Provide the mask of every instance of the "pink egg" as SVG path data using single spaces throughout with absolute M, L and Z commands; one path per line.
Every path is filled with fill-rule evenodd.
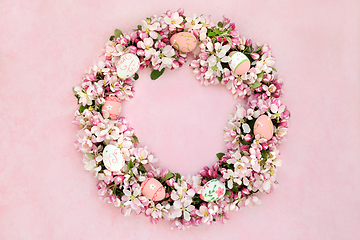
M 238 75 L 241 75 L 249 71 L 250 67 L 250 62 L 248 58 L 243 53 L 235 51 L 232 51 L 229 55 L 231 59 L 229 62 L 229 65 L 233 72 Z
M 272 122 L 270 118 L 266 115 L 262 115 L 255 121 L 254 128 L 254 133 L 255 135 L 260 134 L 260 136 L 268 140 L 272 138 L 274 130 L 274 127 Z
M 175 34 L 170 38 L 170 42 L 173 47 L 180 51 L 185 53 L 190 52 L 195 49 L 195 48 L 197 44 L 197 40 L 195 36 L 191 33 L 187 32 L 180 32 Z
M 141 185 L 141 191 L 143 195 L 147 197 L 153 201 L 159 201 L 165 198 L 165 189 L 159 181 L 154 178 L 147 178 Z
M 121 100 L 114 96 L 110 96 L 105 98 L 105 103 L 102 107 L 102 112 L 103 116 L 109 114 L 110 119 L 114 120 L 117 119 L 120 113 L 121 109 Z

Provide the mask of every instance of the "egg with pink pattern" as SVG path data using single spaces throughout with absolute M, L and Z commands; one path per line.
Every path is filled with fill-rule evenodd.
M 103 162 L 105 166 L 108 170 L 117 172 L 120 171 L 125 164 L 125 160 L 119 148 L 113 145 L 108 145 L 104 148 L 103 153 Z
M 268 140 L 272 138 L 274 131 L 274 127 L 272 122 L 270 118 L 266 115 L 261 115 L 255 122 L 254 127 L 254 131 L 253 129 L 254 135 L 260 134 L 259 135 L 262 137 Z
M 165 198 L 165 189 L 159 181 L 154 178 L 147 178 L 141 185 L 141 193 L 153 201 L 159 201 Z
M 117 70 L 117 74 L 121 79 L 125 79 L 130 77 L 136 73 L 140 66 L 140 62 L 138 57 L 137 56 L 137 55 L 130 53 L 124 53 L 116 65 Z
M 105 104 L 103 105 L 101 110 L 103 115 L 105 118 L 110 117 L 111 120 L 116 120 L 120 114 L 122 104 L 120 99 L 114 96 L 109 96 L 105 98 Z
M 226 191 L 225 185 L 220 180 L 216 179 L 211 179 L 213 180 L 208 181 L 203 187 L 200 194 L 200 198 L 205 201 L 207 202 L 211 202 L 216 201 L 223 197 L 225 195 Z
M 179 51 L 186 53 L 191 51 L 194 50 L 197 44 L 197 40 L 195 36 L 191 33 L 187 32 L 180 32 L 175 34 L 170 38 L 170 42 L 173 47 Z

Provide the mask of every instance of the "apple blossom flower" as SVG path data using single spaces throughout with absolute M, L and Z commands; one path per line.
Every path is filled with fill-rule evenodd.
M 181 28 L 180 24 L 183 22 L 183 17 L 179 15 L 179 13 L 177 12 L 173 12 L 169 18 L 169 16 L 165 16 L 164 18 L 164 22 L 168 25 L 169 25 L 169 30 L 172 31 L 176 30 L 176 28 Z
M 152 59 L 152 63 L 154 66 L 158 66 L 158 70 L 160 70 L 164 68 L 171 68 L 173 63 L 174 59 L 175 52 L 172 46 L 168 45 L 163 49 L 158 51 L 157 51 Z
M 233 183 L 238 183 L 236 184 L 241 185 L 241 180 L 235 172 L 232 171 L 234 170 L 228 169 L 224 172 L 223 176 L 227 181 L 227 185 L 229 189 L 232 189 L 233 187 Z
M 190 221 L 191 217 L 191 213 L 194 209 L 195 211 L 195 206 L 191 205 L 192 201 L 191 199 L 185 198 L 181 200 L 174 201 L 172 215 L 176 218 L 183 216 L 186 221 Z
M 213 216 L 210 214 L 208 209 L 207 206 L 203 205 L 201 206 L 200 206 L 199 210 L 196 210 L 196 214 L 200 217 L 201 217 L 201 219 L 202 223 L 211 224 L 213 219 Z

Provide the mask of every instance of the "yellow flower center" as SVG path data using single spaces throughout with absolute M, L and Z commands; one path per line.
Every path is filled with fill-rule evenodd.
M 136 199 L 134 198 L 136 197 L 132 196 L 130 198 L 132 201 Z
M 173 20 L 170 22 L 173 24 L 177 23 Z

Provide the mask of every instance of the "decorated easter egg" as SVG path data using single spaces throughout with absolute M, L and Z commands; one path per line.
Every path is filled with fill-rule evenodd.
M 120 171 L 125 164 L 125 160 L 120 150 L 120 149 L 113 145 L 108 145 L 104 148 L 103 153 L 103 161 L 106 168 L 111 171 Z
M 121 100 L 114 96 L 110 96 L 105 98 L 105 103 L 102 107 L 102 112 L 103 116 L 108 116 L 113 120 L 117 119 L 120 113 L 121 109 Z
M 241 75 L 249 71 L 250 67 L 250 62 L 248 58 L 243 53 L 235 51 L 232 51 L 229 55 L 231 59 L 229 62 L 229 65 L 233 72 L 237 74 L 237 75 Z
M 274 130 L 274 127 L 272 122 L 270 118 L 266 115 L 261 115 L 255 122 L 253 131 L 255 135 L 260 134 L 260 136 L 268 140 L 272 138 Z
M 147 197 L 153 201 L 159 201 L 165 198 L 165 189 L 159 181 L 154 178 L 147 178 L 141 185 L 141 191 L 143 195 Z
M 116 65 L 117 70 L 117 74 L 121 79 L 125 79 L 129 77 L 130 77 L 136 73 L 140 66 L 140 62 L 138 57 L 134 54 L 130 53 L 124 53 Z
M 208 181 L 203 187 L 203 188 L 201 191 L 200 198 L 205 201 L 208 202 L 216 201 L 217 200 L 221 198 L 225 195 L 226 189 L 224 183 L 217 179 L 215 179 Z
M 191 33 L 187 32 L 178 32 L 180 33 L 175 34 L 170 38 L 170 42 L 173 47 L 180 51 L 185 53 L 190 52 L 195 49 L 195 48 L 197 44 L 197 40 L 195 36 Z

